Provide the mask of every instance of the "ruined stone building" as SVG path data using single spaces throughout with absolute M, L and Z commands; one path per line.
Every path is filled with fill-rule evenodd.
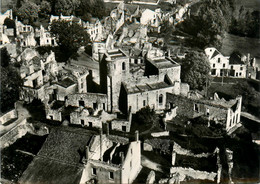
M 55 58 L 54 52 L 49 53 L 51 54 L 46 54 L 42 56 L 38 54 L 35 50 L 27 48 L 28 49 L 25 49 L 21 55 L 17 58 L 18 62 L 21 62 L 20 73 L 21 77 L 24 81 L 23 85 L 23 89 L 20 94 L 20 99 L 26 101 L 26 102 L 30 102 L 34 99 L 39 99 L 43 100 L 45 95 L 45 89 L 48 85 L 49 87 L 49 82 L 54 79 L 58 72 L 57 64 Z
M 242 98 L 243 97 L 239 96 L 235 99 L 232 99 L 228 101 L 224 99 L 219 99 L 217 95 L 215 95 L 214 99 L 210 99 L 198 98 L 191 96 L 188 98 L 167 93 L 167 103 L 172 107 L 178 106 L 177 113 L 177 115 L 183 116 L 187 117 L 191 119 L 198 117 L 202 117 L 208 120 L 212 120 L 223 125 L 223 126 L 227 132 L 228 131 L 237 126 L 240 122 L 240 118 L 242 102 Z
M 156 110 L 161 110 L 165 108 L 166 100 L 166 93 L 180 94 L 187 95 L 189 88 L 186 84 L 181 83 L 180 78 L 180 65 L 168 58 L 160 57 L 145 60 L 145 68 L 139 68 L 138 70 L 134 70 L 135 64 L 132 64 L 128 54 L 119 48 L 114 50 L 110 50 L 105 53 L 103 58 L 100 63 L 100 83 L 102 88 L 102 92 L 107 95 L 108 100 L 107 105 L 108 112 L 116 112 L 120 111 L 124 113 L 128 112 L 130 108 L 133 113 L 148 105 Z
M 135 141 L 129 142 L 124 139 L 113 139 L 113 136 L 109 136 L 101 134 L 93 137 L 92 138 L 89 145 L 86 148 L 86 154 L 84 159 L 83 157 L 84 166 L 83 175 L 82 173 L 81 183 L 84 183 L 88 181 L 96 181 L 99 183 L 132 183 L 139 173 L 142 167 L 141 164 L 141 141 L 140 143 L 138 132 L 136 132 L 136 136 Z

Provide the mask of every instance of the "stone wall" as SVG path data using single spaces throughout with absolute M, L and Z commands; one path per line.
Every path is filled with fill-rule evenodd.
M 84 107 L 89 107 L 93 109 L 102 109 L 107 110 L 107 95 L 103 94 L 95 93 L 78 93 L 74 94 L 68 95 L 66 102 L 66 106 L 72 106 L 79 107 L 80 105 L 80 101 L 84 102 Z
M 147 178 L 146 183 L 147 184 L 153 184 L 155 181 L 155 172 L 154 171 L 150 171 L 150 172 Z
M 139 173 L 142 167 L 141 164 L 141 143 L 138 139 L 138 141 L 132 142 L 130 144 L 122 166 L 122 179 L 121 183 L 132 183 Z
M 171 111 L 165 112 L 165 117 L 163 118 L 163 122 L 166 122 L 172 120 L 175 116 L 176 118 L 177 112 L 176 114 L 178 107 L 179 106 L 174 107 L 171 109 L 169 110 Z
M 187 96 L 189 91 L 190 91 L 190 86 L 186 83 L 180 83 L 180 94 L 184 96 Z
M 174 167 L 173 166 L 170 170 L 170 174 L 172 178 L 177 175 L 181 176 L 178 178 L 182 178 L 185 179 L 186 177 L 190 177 L 194 179 L 203 180 L 207 180 L 214 181 L 217 175 L 216 173 L 212 172 L 201 171 L 195 170 L 191 168 Z M 182 181 L 184 181 L 183 179 Z
M 203 103 L 205 102 L 199 100 L 195 100 L 188 98 L 180 96 L 174 95 L 168 93 L 167 96 L 167 102 L 171 104 L 171 106 L 178 106 L 177 113 L 177 115 L 189 117 L 187 118 L 194 118 L 203 115 L 205 115 L 212 119 L 220 121 L 226 121 L 228 112 L 228 108 L 226 108 L 214 105 L 210 105 L 209 103 Z
M 2 136 L 0 137 L 0 141 L 1 147 L 2 149 L 6 147 L 7 147 L 12 144 L 19 138 L 20 138 L 25 135 L 28 131 L 29 127 L 28 127 L 29 125 L 27 124 L 27 120 L 25 119 L 18 122 L 18 125 L 17 125 L 9 131 Z
M 174 86 L 170 86 L 170 87 L 160 89 L 144 92 L 130 94 L 129 93 L 127 97 L 128 103 L 128 109 L 131 107 L 133 113 L 137 112 L 137 111 L 146 106 L 148 106 L 153 109 L 157 110 L 161 110 L 165 109 L 166 105 L 166 93 L 172 93 Z M 159 103 L 159 96 L 162 95 L 162 103 Z
M 70 123 L 74 124 L 78 124 L 79 125 L 91 127 L 102 128 L 102 121 L 100 116 L 90 116 L 90 115 L 83 112 L 79 112 L 75 111 L 77 112 L 72 112 L 70 115 Z
M 98 183 L 121 183 L 121 170 L 119 166 L 107 163 L 97 160 L 88 160 L 83 171 L 82 177 L 80 183 L 84 183 L 92 179 L 98 180 Z M 110 176 L 110 172 L 113 172 L 114 179 L 111 179 Z M 93 171 L 94 169 L 95 171 L 95 172 Z
M 77 84 L 74 84 L 70 86 L 66 88 L 65 88 L 59 85 L 55 85 L 57 86 L 57 100 L 61 101 L 65 101 L 65 97 L 71 94 L 72 94 L 76 93 L 77 89 Z
M 46 109 L 46 119 L 57 121 L 61 122 L 62 120 L 62 115 L 61 111 L 62 113 L 62 108 L 57 109 L 53 109 L 50 108 Z
M 14 109 L 10 111 L 2 115 L 1 114 L 0 120 L 0 124 L 4 124 L 10 120 L 13 119 L 17 118 L 17 113 L 16 109 Z

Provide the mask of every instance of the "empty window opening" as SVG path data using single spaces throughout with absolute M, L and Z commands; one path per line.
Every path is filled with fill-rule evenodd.
M 84 108 L 85 105 L 83 100 L 79 100 L 79 106 L 83 106 Z
M 197 112 L 199 112 L 199 109 L 198 104 L 194 104 L 194 110 Z
M 89 122 L 89 127 L 92 128 L 93 126 L 92 122 Z
M 97 109 L 97 103 L 93 103 L 93 108 L 94 110 Z
M 109 179 L 114 179 L 114 173 L 113 172 L 109 172 Z
M 81 125 L 85 126 L 84 125 L 84 121 L 85 120 L 81 119 Z
M 92 168 L 92 174 L 95 175 L 97 174 L 96 169 L 97 168 Z
M 122 131 L 126 132 L 126 126 L 123 125 L 122 127 Z
M 163 101 L 163 95 L 161 93 L 159 96 L 159 105 L 162 105 Z
M 123 62 L 122 65 L 122 70 L 125 70 L 125 62 Z

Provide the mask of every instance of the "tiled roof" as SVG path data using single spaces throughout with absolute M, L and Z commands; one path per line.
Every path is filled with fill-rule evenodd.
M 230 56 L 229 60 L 229 64 L 234 64 L 232 65 L 238 64 L 239 65 L 246 64 L 241 60 L 241 56 L 240 55 L 236 53 L 232 53 Z

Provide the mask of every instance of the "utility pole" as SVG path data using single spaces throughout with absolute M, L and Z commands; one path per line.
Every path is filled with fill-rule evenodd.
M 205 95 L 207 98 L 208 94 L 207 96 L 208 90 L 208 83 L 207 85 L 208 81 L 208 78 L 206 78 L 206 90 Z
M 223 81 L 224 75 L 224 71 L 223 69 L 222 76 L 222 87 L 223 85 Z

